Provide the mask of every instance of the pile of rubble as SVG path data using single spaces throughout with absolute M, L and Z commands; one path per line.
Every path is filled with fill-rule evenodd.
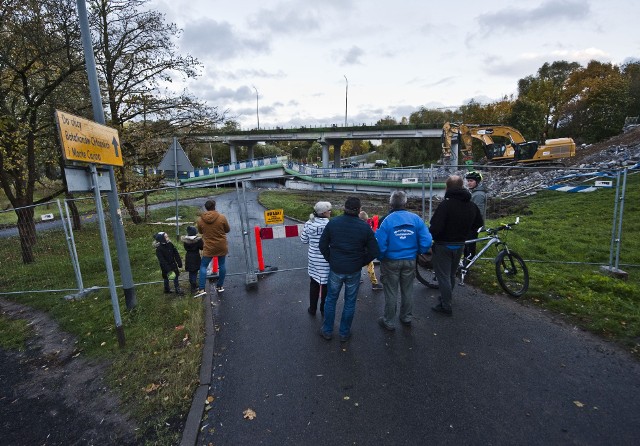
M 514 167 L 499 169 L 491 169 L 485 176 L 485 184 L 490 196 L 511 197 L 532 194 L 539 190 L 561 183 L 577 185 L 601 177 L 615 175 L 615 171 L 623 168 L 640 169 L 640 127 L 635 127 L 604 142 L 588 146 L 584 145 L 577 149 L 576 157 L 571 159 L 571 166 L 559 168 L 520 168 Z

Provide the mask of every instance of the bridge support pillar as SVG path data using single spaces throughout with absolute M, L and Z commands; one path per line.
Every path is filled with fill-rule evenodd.
M 331 140 L 326 140 L 327 145 L 333 145 L 334 149 L 334 167 L 338 169 L 341 165 L 341 147 L 345 140 L 341 139 L 329 139 Z
M 324 168 L 328 168 L 329 166 L 329 143 L 325 141 L 318 141 L 321 145 L 322 149 L 322 167 Z
M 248 160 L 253 160 L 254 158 L 254 151 L 255 143 L 254 143 L 247 146 L 247 156 Z
M 233 163 L 237 163 L 236 148 L 234 144 L 230 144 L 229 146 L 230 154 L 230 161 L 233 165 Z

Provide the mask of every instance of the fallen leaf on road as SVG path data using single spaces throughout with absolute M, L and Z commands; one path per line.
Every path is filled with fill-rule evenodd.
M 580 407 L 584 407 L 584 404 L 579 401 L 575 400 L 577 401 L 573 401 L 573 402 L 576 406 L 582 408 Z
M 215 399 L 215 397 L 211 395 L 209 395 L 206 400 L 206 403 L 210 403 L 214 401 Z
M 248 408 L 243 413 L 243 418 L 246 419 L 253 420 L 258 415 L 252 409 Z
M 464 352 L 460 352 L 460 356 L 465 356 L 468 355 Z

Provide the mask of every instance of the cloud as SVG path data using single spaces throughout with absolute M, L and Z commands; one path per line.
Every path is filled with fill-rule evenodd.
M 239 57 L 246 57 L 249 53 L 262 54 L 269 53 L 270 49 L 270 44 L 268 38 L 252 38 L 244 37 L 237 33 L 229 23 L 225 22 L 218 22 L 214 20 L 199 20 L 191 23 L 184 31 L 183 37 L 180 42 L 181 47 L 188 50 L 189 53 L 196 55 L 196 57 L 204 59 L 227 60 Z
M 509 77 L 517 76 L 522 77 L 535 73 L 544 63 L 563 60 L 570 62 L 577 62 L 585 66 L 592 60 L 597 60 L 603 62 L 609 62 L 611 57 L 608 53 L 597 48 L 588 48 L 575 50 L 558 49 L 543 53 L 530 52 L 521 54 L 509 59 L 498 56 L 486 58 L 492 62 L 485 65 L 484 70 L 487 74 Z
M 240 69 L 233 71 L 220 71 L 215 74 L 215 77 L 222 78 L 229 80 L 263 79 L 283 79 L 288 76 L 281 70 L 274 72 L 270 72 L 260 69 Z
M 306 9 L 291 6 L 289 10 L 277 9 L 272 10 L 262 9 L 249 19 L 249 25 L 255 29 L 265 30 L 271 33 L 282 34 L 292 34 L 317 30 L 321 27 L 322 16 L 319 11 L 312 8 Z
M 226 87 L 222 87 L 218 89 L 214 88 L 206 91 L 206 99 L 214 103 L 219 102 L 244 102 L 248 100 L 255 100 L 255 90 L 248 86 L 242 86 L 235 89 Z
M 477 19 L 481 29 L 487 30 L 483 34 L 496 31 L 497 29 L 515 32 L 526 28 L 528 29 L 535 26 L 552 24 L 562 20 L 579 22 L 589 16 L 590 12 L 590 6 L 588 1 L 582 0 L 561 0 L 559 1 L 548 1 L 543 3 L 536 7 L 530 9 L 518 8 L 507 8 L 490 13 L 481 14 Z
M 365 53 L 359 46 L 353 46 L 343 54 L 339 65 L 361 65 L 361 58 Z
M 261 30 L 267 31 L 271 34 L 282 34 L 286 35 L 297 34 L 306 34 L 312 31 L 320 30 L 329 16 L 336 12 L 343 13 L 352 9 L 355 3 L 351 0 L 325 0 L 317 7 L 310 4 L 305 0 L 294 0 L 286 2 L 282 2 L 271 8 L 262 8 L 250 16 L 248 23 L 251 28 Z
M 449 76 L 433 81 L 434 82 L 424 84 L 424 87 L 428 88 L 433 87 L 446 85 L 450 85 L 460 76 Z

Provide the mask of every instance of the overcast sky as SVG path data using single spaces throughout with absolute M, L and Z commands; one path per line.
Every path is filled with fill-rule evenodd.
M 559 60 L 576 61 L 584 66 L 592 59 L 619 65 L 640 58 L 640 1 L 634 0 L 459 0 L 455 2 L 420 0 L 286 0 L 282 1 L 234 0 L 152 0 L 149 6 L 166 14 L 166 20 L 177 24 L 184 31 L 178 43 L 181 53 L 195 56 L 204 66 L 200 78 L 185 84 L 177 82 L 176 87 L 184 86 L 197 97 L 230 112 L 245 130 L 257 127 L 256 88 L 258 92 L 260 128 L 344 124 L 346 110 L 348 124 L 372 124 L 388 115 L 399 120 L 422 107 L 433 108 L 462 105 L 472 99 L 485 102 L 516 94 L 518 79 L 535 73 L 543 63 Z

